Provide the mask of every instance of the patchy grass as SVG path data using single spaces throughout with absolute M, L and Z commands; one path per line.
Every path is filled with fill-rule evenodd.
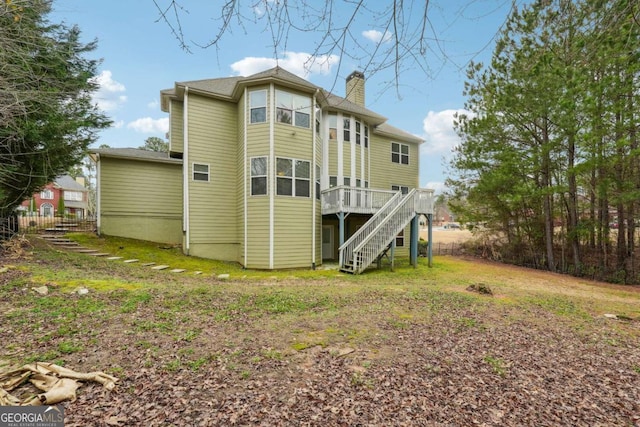
M 417 268 L 409 267 L 407 260 L 398 260 L 395 271 L 372 269 L 357 277 L 332 271 L 291 270 L 270 272 L 241 270 L 237 265 L 182 256 L 178 249 L 129 240 L 73 235 L 82 244 L 126 258 L 146 259 L 176 267 L 202 271 L 203 275 L 174 274 L 64 251 L 34 241 L 33 258 L 10 261 L 14 265 L 0 274 L 0 323 L 3 328 L 3 350 L 0 360 L 18 364 L 34 361 L 52 361 L 81 370 L 105 370 L 129 379 L 127 387 L 140 387 L 141 378 L 158 371 L 158 384 L 186 381 L 217 389 L 206 394 L 208 400 L 248 387 L 273 407 L 304 401 L 303 390 L 312 390 L 318 381 L 327 381 L 314 392 L 325 406 L 335 408 L 354 396 L 366 396 L 370 389 L 381 395 L 407 390 L 415 377 L 414 395 L 434 390 L 428 401 L 469 391 L 469 403 L 489 387 L 505 387 L 514 380 L 514 397 L 528 387 L 528 380 L 540 393 L 556 384 L 547 379 L 564 374 L 547 405 L 559 400 L 567 382 L 590 365 L 599 369 L 582 380 L 596 380 L 608 370 L 626 381 L 637 381 L 640 363 L 640 293 L 633 288 L 609 285 L 489 263 L 438 256 L 430 270 L 422 258 Z M 473 283 L 485 283 L 495 292 L 492 298 L 465 290 Z M 50 289 L 47 297 L 36 294 L 31 288 L 46 285 Z M 73 293 L 79 286 L 90 289 L 87 295 Z M 605 318 L 604 313 L 617 314 L 624 321 Z M 218 273 L 230 273 L 230 280 L 217 280 Z M 476 411 L 482 422 L 499 424 Z M 601 384 L 619 384 L 607 376 Z M 600 393 L 596 385 L 583 395 Z M 528 420 L 526 424 L 545 424 L 544 420 Z M 342 400 L 327 404 L 334 394 Z M 297 389 L 295 399 L 286 394 Z M 472 384 L 460 389 L 459 382 Z M 404 402 L 414 402 L 412 394 Z M 532 410 L 521 416 L 540 412 Z

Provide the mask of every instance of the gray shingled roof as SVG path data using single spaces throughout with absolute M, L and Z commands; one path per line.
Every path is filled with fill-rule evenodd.
M 183 163 L 181 159 L 170 158 L 168 153 L 164 152 L 158 152 L 134 148 L 106 148 L 104 149 L 96 149 L 90 150 L 91 152 L 99 155 L 105 157 L 123 158 L 125 159 L 155 161 L 180 164 Z
M 177 82 L 176 86 L 184 86 L 201 91 L 213 93 L 231 97 L 238 82 L 244 79 L 243 77 L 227 77 L 225 78 L 220 78 L 199 80 L 191 81 Z
M 309 88 L 310 90 L 314 90 L 319 89 L 319 87 L 296 75 L 278 66 L 277 66 L 268 70 L 254 74 L 243 79 L 243 80 L 247 81 L 251 81 L 263 79 L 268 78 L 273 78 L 305 87 Z
M 410 142 L 422 143 L 424 140 L 417 136 L 395 127 L 390 125 L 386 123 L 382 123 L 374 128 L 374 133 L 378 133 L 390 136 L 394 136 Z
M 354 103 L 342 97 L 333 94 L 323 89 L 320 90 L 328 107 L 333 108 L 337 110 L 349 112 L 361 116 L 365 116 L 373 125 L 382 123 L 388 119 L 360 105 Z
M 228 97 L 233 97 L 237 90 L 238 86 L 266 79 L 276 79 L 286 83 L 312 90 L 318 90 L 320 95 L 319 101 L 330 109 L 347 112 L 364 118 L 382 134 L 397 137 L 407 141 L 422 143 L 422 139 L 385 123 L 387 118 L 364 107 L 323 89 L 292 73 L 276 65 L 276 67 L 245 77 L 240 76 L 177 82 L 175 88 L 161 91 L 162 95 L 175 97 L 178 93 L 177 88 L 187 86 L 198 91 L 207 92 L 213 95 Z
M 53 184 L 59 188 L 64 190 L 79 191 L 88 191 L 82 184 L 78 183 L 75 179 L 68 175 L 63 175 L 54 179 Z

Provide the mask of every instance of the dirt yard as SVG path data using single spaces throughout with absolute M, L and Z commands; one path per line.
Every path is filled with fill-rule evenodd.
M 640 294 L 631 289 L 474 260 L 436 256 L 433 269 L 399 264 L 393 273 L 383 268 L 356 277 L 332 272 L 232 272 L 228 280 L 206 271 L 199 275 L 158 272 L 119 260 L 105 260 L 36 244 L 21 257 L 0 259 L 0 367 L 36 361 L 52 361 L 78 371 L 103 371 L 120 379 L 112 393 L 93 383 L 82 387 L 75 402 L 65 402 L 65 426 L 217 426 L 240 425 L 289 426 L 640 426 Z M 483 295 L 467 290 L 471 284 L 487 286 L 493 294 Z M 464 231 L 442 231 L 437 238 L 463 237 Z M 33 288 L 47 286 L 48 295 L 39 295 Z M 118 243 L 126 251 L 132 244 Z M 78 286 L 89 292 L 78 294 Z
M 462 243 L 472 238 L 472 235 L 470 231 L 463 229 L 457 229 L 447 230 L 439 228 L 434 228 L 432 232 L 434 244 L 441 243 L 445 244 L 452 243 Z M 427 240 L 428 234 L 427 230 L 420 230 L 420 237 L 425 240 Z

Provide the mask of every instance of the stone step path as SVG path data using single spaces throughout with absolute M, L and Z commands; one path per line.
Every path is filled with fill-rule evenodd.
M 96 257 L 105 257 L 105 259 L 112 261 L 118 261 L 122 260 L 123 263 L 130 264 L 141 262 L 139 259 L 124 259 L 120 256 L 114 256 L 108 253 L 100 252 L 97 250 L 83 247 L 78 243 L 58 234 L 44 234 L 39 237 L 55 247 L 78 253 Z M 178 268 L 171 269 L 169 265 L 158 265 L 154 262 L 148 262 L 139 264 L 143 267 L 147 267 L 157 271 L 168 270 L 169 272 L 177 274 L 186 272 L 186 269 Z M 229 279 L 229 274 L 222 274 L 217 277 L 224 279 Z M 193 275 L 201 275 L 203 271 L 195 271 Z M 55 229 L 56 232 L 63 231 L 59 229 Z

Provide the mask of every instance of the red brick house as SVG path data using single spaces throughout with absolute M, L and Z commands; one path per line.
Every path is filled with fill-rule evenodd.
M 87 217 L 88 205 L 88 191 L 84 185 L 80 182 L 84 178 L 78 178 L 78 182 L 68 175 L 64 175 L 57 178 L 52 182 L 48 184 L 39 192 L 34 194 L 31 199 L 25 200 L 18 210 L 27 215 L 50 217 L 56 216 L 62 214 L 58 211 L 60 204 L 60 199 L 64 199 L 64 215 L 68 217 L 83 218 Z

